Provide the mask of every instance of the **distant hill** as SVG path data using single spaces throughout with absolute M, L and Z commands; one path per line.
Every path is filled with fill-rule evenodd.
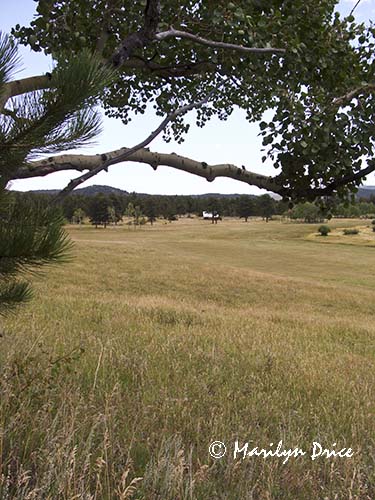
M 70 193 L 74 195 L 93 196 L 99 194 L 105 194 L 107 195 L 112 194 L 121 195 L 125 195 L 130 194 L 126 191 L 111 186 L 101 185 L 93 185 L 87 187 L 79 188 Z M 29 193 L 42 194 L 53 195 L 57 195 L 61 190 L 52 189 L 50 190 L 36 190 L 28 191 Z
M 375 197 L 375 186 L 363 186 L 361 187 L 360 187 L 357 194 L 356 195 L 357 198 L 370 198 L 371 196 Z
M 70 194 L 77 195 L 90 196 L 94 196 L 97 194 L 106 194 L 127 195 L 130 193 L 128 191 L 117 188 L 111 186 L 101 185 L 95 185 L 76 189 Z M 231 194 L 211 193 L 204 194 L 197 194 L 185 195 L 194 198 L 236 198 L 242 195 L 241 194 L 235 193 Z M 27 191 L 30 193 L 52 195 L 57 195 L 59 192 L 59 190 L 54 189 L 46 190 L 35 190 Z M 146 193 L 135 193 L 143 196 L 174 196 L 172 195 L 150 195 Z M 269 193 L 271 197 L 277 197 L 273 193 Z M 258 196 L 250 194 L 251 197 L 255 198 Z M 175 195 L 178 196 L 185 196 L 183 195 Z
M 94 196 L 101 193 L 107 195 L 111 194 L 122 195 L 128 195 L 130 192 L 115 187 L 104 185 L 93 185 L 87 187 L 75 189 L 72 193 L 73 195 Z M 204 194 L 196 194 L 186 195 L 195 198 L 236 198 L 242 195 L 238 193 L 227 194 L 217 193 L 206 193 Z M 358 198 L 370 198 L 371 196 L 375 196 L 375 186 L 361 186 L 356 196 Z M 57 195 L 60 190 L 52 189 L 50 190 L 36 190 L 28 191 L 31 193 L 53 195 Z M 277 200 L 281 199 L 281 197 L 273 193 L 267 193 L 273 198 Z M 258 195 L 249 194 L 250 197 L 257 198 Z M 147 196 L 149 194 L 143 193 L 136 193 L 143 196 Z M 152 196 L 158 196 L 157 194 Z M 166 196 L 165 194 L 160 196 Z
M 237 198 L 241 196 L 243 196 L 243 194 L 234 193 L 232 194 L 212 193 L 207 193 L 203 194 L 195 194 L 187 195 L 193 198 Z M 256 199 L 257 195 L 249 194 L 249 196 Z

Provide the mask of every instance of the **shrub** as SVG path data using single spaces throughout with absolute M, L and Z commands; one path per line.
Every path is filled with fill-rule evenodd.
M 331 230 L 328 225 L 323 225 L 319 227 L 318 232 L 319 232 L 321 236 L 327 236 L 331 231 Z
M 359 233 L 359 230 L 354 228 L 352 229 L 344 229 L 344 232 L 343 230 L 344 235 L 355 235 Z
M 373 219 L 372 222 L 371 222 L 374 227 L 375 227 L 375 219 Z

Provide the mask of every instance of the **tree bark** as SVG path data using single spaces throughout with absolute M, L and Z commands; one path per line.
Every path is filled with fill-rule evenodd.
M 48 74 L 43 75 L 35 76 L 13 81 L 7 83 L 3 86 L 4 90 L 0 96 L 0 112 L 4 107 L 9 98 L 26 93 L 37 90 L 45 89 L 51 86 L 51 76 L 52 75 Z
M 164 40 L 168 38 L 178 38 L 187 39 L 197 44 L 208 46 L 214 48 L 216 48 L 228 50 L 232 50 L 240 52 L 256 54 L 284 54 L 286 49 L 268 47 L 264 48 L 252 47 L 248 47 L 240 45 L 228 43 L 206 39 L 188 32 L 177 30 L 175 30 L 172 26 L 168 31 L 160 32 L 155 34 L 155 39 L 159 41 Z
M 222 164 L 210 165 L 203 161 L 198 161 L 172 153 L 170 154 L 152 152 L 147 148 L 143 148 L 131 154 L 125 161 L 149 164 L 155 171 L 158 166 L 167 166 L 202 177 L 211 182 L 219 177 L 226 177 L 282 195 L 285 191 L 275 178 L 256 173 L 231 164 Z M 101 166 L 110 159 L 112 164 L 124 162 L 123 156 L 130 148 L 123 148 L 121 149 L 97 155 L 83 155 L 67 154 L 48 158 L 43 160 L 31 162 L 25 166 L 20 167 L 15 173 L 12 180 L 46 176 L 54 172 L 70 170 L 82 171 L 86 170 L 91 171 Z

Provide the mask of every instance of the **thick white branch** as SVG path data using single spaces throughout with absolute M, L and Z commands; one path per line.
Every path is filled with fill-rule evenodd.
M 26 78 L 6 83 L 3 86 L 3 90 L 0 96 L 0 112 L 4 107 L 9 98 L 19 95 L 37 90 L 41 90 L 47 88 L 51 85 L 51 74 L 45 74 Z
M 188 32 L 176 30 L 172 26 L 168 31 L 160 32 L 155 35 L 155 39 L 159 42 L 168 38 L 181 38 L 188 39 L 198 44 L 205 45 L 210 47 L 236 51 L 248 53 L 259 54 L 284 54 L 286 49 L 274 48 L 267 48 L 247 47 L 240 45 L 216 41 L 211 40 L 203 38 Z
M 13 179 L 22 179 L 47 175 L 58 171 L 75 170 L 82 172 L 86 170 L 91 171 L 98 168 L 109 161 L 113 164 L 124 162 L 134 162 L 148 164 L 155 170 L 159 166 L 167 166 L 205 178 L 208 181 L 212 181 L 219 177 L 225 177 L 240 181 L 253 186 L 277 193 L 282 193 L 283 189 L 274 178 L 248 171 L 243 167 L 238 167 L 232 164 L 222 164 L 210 165 L 205 162 L 198 161 L 178 155 L 174 153 L 168 154 L 153 152 L 146 148 L 140 149 L 129 156 L 124 160 L 124 155 L 129 151 L 129 147 L 97 155 L 81 155 L 67 154 L 48 158 L 43 160 L 31 162 L 26 166 L 20 167 L 14 175 Z

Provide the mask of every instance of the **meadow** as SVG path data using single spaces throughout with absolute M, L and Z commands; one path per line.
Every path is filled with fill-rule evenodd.
M 311 236 L 319 225 L 297 223 L 225 220 L 216 225 L 199 220 L 183 219 L 169 224 L 159 223 L 136 230 L 125 226 L 104 229 L 85 226 L 68 228 L 75 243 L 71 263 L 49 268 L 43 275 L 34 277 L 35 299 L 3 322 L 3 335 L 0 339 L 0 499 L 122 499 L 168 500 L 193 499 L 274 500 L 373 500 L 375 496 L 375 249 L 365 244 L 342 244 L 356 240 Z M 292 457 L 285 464 L 281 457 L 233 457 L 234 441 L 268 449 L 282 440 L 284 448 L 307 450 L 306 456 Z M 327 448 L 352 448 L 352 458 L 319 457 L 313 461 L 308 453 L 314 441 Z M 209 444 L 219 440 L 227 445 L 227 454 L 219 460 L 209 456 Z M 331 220 L 332 229 L 364 224 L 363 221 Z

